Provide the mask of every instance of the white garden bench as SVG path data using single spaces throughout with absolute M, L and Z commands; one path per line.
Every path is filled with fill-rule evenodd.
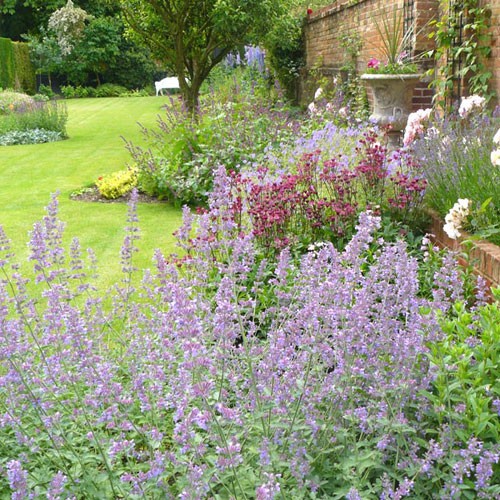
M 164 89 L 168 90 L 173 89 L 180 89 L 178 77 L 168 77 L 156 82 L 155 81 L 156 95 L 157 97 L 160 92 L 162 96 L 163 95 L 163 91 Z

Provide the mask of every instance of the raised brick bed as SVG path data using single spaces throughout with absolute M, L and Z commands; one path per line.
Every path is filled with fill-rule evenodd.
M 483 277 L 487 282 L 489 286 L 496 287 L 500 287 L 500 247 L 487 241 L 477 240 L 473 244 L 470 255 L 470 259 L 477 273 Z M 432 238 L 433 242 L 442 247 L 446 247 L 458 251 L 463 252 L 467 248 L 461 243 L 470 236 L 462 232 L 463 236 L 458 240 L 454 240 L 448 237 L 443 228 L 444 223 L 441 218 L 434 214 L 431 214 L 432 220 L 431 232 L 434 236 Z

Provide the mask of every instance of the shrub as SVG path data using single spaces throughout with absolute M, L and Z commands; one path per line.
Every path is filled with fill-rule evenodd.
M 40 129 L 29 129 L 31 130 L 19 131 L 10 131 L 0 136 L 0 145 L 3 146 L 14 145 L 37 144 L 57 141 L 63 138 L 61 133 L 59 132 Z
M 75 93 L 75 88 L 71 85 L 67 85 L 65 86 L 61 86 L 61 94 L 62 94 L 64 98 L 69 99 L 73 98 L 76 96 Z
M 56 93 L 53 91 L 51 87 L 43 84 L 42 84 L 39 86 L 38 93 L 47 97 L 50 99 L 54 99 L 56 97 Z
M 84 87 L 80 86 L 74 87 L 70 85 L 64 86 L 61 87 L 61 93 L 66 98 L 102 97 L 132 97 L 136 96 L 138 97 L 149 96 L 155 93 L 149 88 L 131 91 L 124 87 L 116 84 L 107 83 L 101 85 L 96 88 L 92 87 Z
M 127 88 L 116 84 L 106 83 L 101 85 L 96 88 L 95 97 L 119 97 L 120 95 L 127 94 L 128 92 Z
M 47 96 L 42 94 L 36 94 L 32 96 L 33 100 L 41 102 L 47 102 L 51 99 Z
M 137 184 L 137 168 L 129 168 L 126 170 L 119 171 L 99 177 L 96 183 L 96 185 L 100 193 L 104 198 L 111 199 L 116 199 L 130 192 Z

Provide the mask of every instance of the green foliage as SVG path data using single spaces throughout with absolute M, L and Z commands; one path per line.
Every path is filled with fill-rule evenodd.
M 0 146 L 34 144 L 38 144 L 57 141 L 63 138 L 60 132 L 50 131 L 39 129 L 31 129 L 33 130 L 19 131 L 13 131 L 0 135 Z
M 50 86 L 47 86 L 43 84 L 42 83 L 39 87 L 38 92 L 39 94 L 44 96 L 48 98 L 48 99 L 52 99 L 56 97 L 56 93 L 54 92 Z
M 427 394 L 429 405 L 425 418 L 430 427 L 447 429 L 445 440 L 449 443 L 461 443 L 465 446 L 478 440 L 482 442 L 483 450 L 497 450 L 500 437 L 500 315 L 499 302 L 500 290 L 493 290 L 496 300 L 491 304 L 487 304 L 472 312 L 461 303 L 456 304 L 450 318 L 442 317 L 443 336 L 441 340 L 429 344 L 429 359 L 434 376 L 431 390 Z M 477 498 L 474 494 L 474 482 L 468 474 L 461 487 L 463 498 Z M 486 498 L 496 498 L 499 491 L 500 469 L 497 465 L 491 471 L 492 477 L 491 484 L 496 486 Z M 452 450 L 440 460 L 444 467 L 452 465 L 458 455 Z
M 404 10 L 401 8 L 398 9 L 395 4 L 392 10 L 392 17 L 386 9 L 381 13 L 381 18 L 374 17 L 373 20 L 381 42 L 383 42 L 379 49 L 385 64 L 386 61 L 389 66 L 400 66 L 401 55 L 410 41 L 413 34 L 412 30 L 404 33 L 403 27 L 404 21 Z
M 386 74 L 415 74 L 419 72 L 418 66 L 414 63 L 406 64 L 392 63 L 387 64 L 382 64 L 377 68 L 367 68 L 366 73 Z
M 477 94 L 484 97 L 489 101 L 496 95 L 495 91 L 490 87 L 491 73 L 487 66 L 486 60 L 491 56 L 491 34 L 488 29 L 491 15 L 490 7 L 479 0 L 465 0 L 453 3 L 452 11 L 447 0 L 440 0 L 442 15 L 431 23 L 435 28 L 429 36 L 435 40 L 436 49 L 430 52 L 436 62 L 436 68 L 428 73 L 434 76 L 433 84 L 436 90 L 434 99 L 441 104 L 451 105 L 454 92 L 454 81 L 456 76 L 464 80 L 468 86 L 470 94 Z M 454 67 L 457 61 L 461 61 L 459 74 L 455 76 Z M 464 34 L 459 45 L 456 41 L 461 28 Z M 463 21 L 464 25 L 460 27 Z
M 182 94 L 191 113 L 196 111 L 200 88 L 214 67 L 222 61 L 226 55 L 245 42 L 255 40 L 260 35 L 269 31 L 269 27 L 280 15 L 286 7 L 288 0 L 250 0 L 243 2 L 239 0 L 225 0 L 221 1 L 203 0 L 197 1 L 194 9 L 192 0 L 177 0 L 170 2 L 158 2 L 151 0 L 121 0 L 124 15 L 132 34 L 151 49 L 156 57 L 163 62 L 172 73 L 178 76 Z
M 32 94 L 36 93 L 36 80 L 34 67 L 30 59 L 30 50 L 28 44 L 20 42 L 13 42 L 15 75 L 15 88 Z
M 60 65 L 62 60 L 61 52 L 56 39 L 53 35 L 43 29 L 41 34 L 32 36 L 26 35 L 25 38 L 29 43 L 31 60 L 35 68 L 36 74 L 44 74 L 48 75 L 50 81 L 52 73 L 56 72 Z
M 151 95 L 154 93 L 151 88 L 147 88 L 139 90 L 129 90 L 123 86 L 111 83 L 105 83 L 96 88 L 92 87 L 76 86 L 67 85 L 61 87 L 61 92 L 64 97 L 68 99 L 74 98 L 101 97 L 143 97 Z
M 85 83 L 88 77 L 88 73 L 92 73 L 95 75 L 97 84 L 101 83 L 100 75 L 113 65 L 120 52 L 121 30 L 120 22 L 111 18 L 102 17 L 92 19 L 85 28 L 80 41 L 76 44 L 72 51 L 71 57 L 67 57 L 63 61 L 62 71 L 67 74 L 70 81 L 78 83 Z
M 275 71 L 279 79 L 280 83 L 286 91 L 287 95 L 290 99 L 296 99 L 297 81 L 301 70 L 305 63 L 303 33 L 302 27 L 303 23 L 303 15 L 301 16 L 288 11 L 278 18 L 265 37 L 264 44 L 268 52 L 269 60 L 271 66 Z
M 34 69 L 31 63 L 29 49 L 28 45 L 24 43 L 14 42 L 6 38 L 0 38 L 0 88 L 14 88 L 19 91 L 24 91 L 32 94 L 36 92 L 36 85 Z
M 160 71 L 153 58 L 149 49 L 137 45 L 124 37 L 122 32 L 117 54 L 113 57 L 113 61 L 109 62 L 102 75 L 102 80 L 105 82 L 114 83 L 125 87 L 130 90 L 135 89 L 141 89 L 149 85 L 153 85 L 154 81 L 159 80 L 164 77 L 164 72 Z
M 0 88 L 15 88 L 15 67 L 14 50 L 12 42 L 10 39 L 0 38 Z
M 99 177 L 96 183 L 97 188 L 102 196 L 107 199 L 115 199 L 123 196 L 128 193 L 137 185 L 138 175 L 137 168 L 133 167 L 126 170 L 119 171 Z

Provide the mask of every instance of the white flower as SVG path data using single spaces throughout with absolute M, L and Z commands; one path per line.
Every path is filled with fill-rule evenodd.
M 334 107 L 332 103 L 330 102 L 329 101 L 326 105 L 326 110 L 330 112 L 334 110 Z
M 425 126 L 430 117 L 432 112 L 432 108 L 425 109 L 420 109 L 415 112 L 410 113 L 405 130 L 403 141 L 404 145 L 407 146 L 413 142 L 418 135 L 422 134 L 425 130 Z
M 459 114 L 461 118 L 467 117 L 471 111 L 475 108 L 482 109 L 486 102 L 485 98 L 477 95 L 473 95 L 468 97 L 463 97 L 459 109 Z
M 470 208 L 472 203 L 471 200 L 463 198 L 457 201 L 445 217 L 445 221 L 446 223 L 443 227 L 443 229 L 451 239 L 456 239 L 461 236 L 460 230 L 467 218 L 470 213 Z
M 458 230 L 453 224 L 449 223 L 443 226 L 443 229 L 450 238 L 455 240 L 461 236 L 461 234 Z
M 500 165 L 500 149 L 495 149 L 497 150 L 492 151 L 490 155 L 491 163 L 495 166 L 499 167 Z
M 500 128 L 496 133 L 493 138 L 493 142 L 498 145 L 499 143 L 500 145 Z
M 345 107 L 340 108 L 339 111 L 339 115 L 343 117 L 343 118 L 347 118 L 347 107 L 343 106 Z
M 311 114 L 315 114 L 317 113 L 317 109 L 315 103 L 313 102 L 311 102 L 308 107 L 308 109 Z
M 321 87 L 317 89 L 315 94 L 314 99 L 317 100 L 320 98 L 323 93 L 323 89 Z

